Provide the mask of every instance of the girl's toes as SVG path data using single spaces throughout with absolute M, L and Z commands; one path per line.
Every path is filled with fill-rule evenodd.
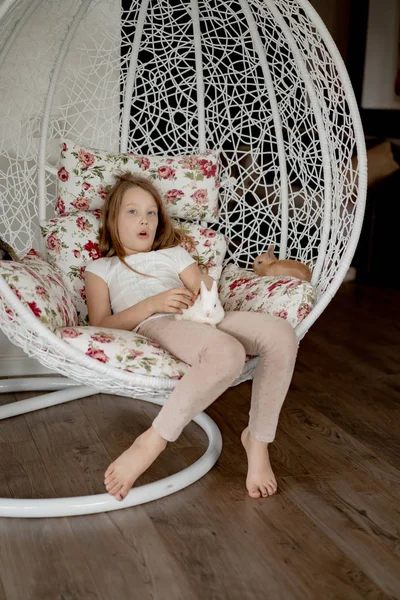
M 109 476 L 107 475 L 112 475 L 115 469 L 114 467 L 114 463 L 110 464 L 105 473 L 105 477 Z
M 268 490 L 265 486 L 261 485 L 260 487 L 261 493 L 263 497 L 267 497 L 269 494 Z
M 107 489 L 108 490 L 112 488 L 116 484 L 117 480 L 115 477 L 112 477 L 105 481 L 105 486 Z
M 122 500 L 126 497 L 129 491 L 129 488 L 127 488 L 123 487 L 118 493 L 117 495 L 117 499 L 121 501 Z
M 119 483 L 118 483 L 115 485 L 109 491 L 109 492 L 111 495 L 115 495 L 121 488 L 121 484 Z
M 254 487 L 250 489 L 249 492 L 250 497 L 255 498 L 260 498 L 261 494 L 259 489 L 257 488 L 259 487 Z
M 118 501 L 120 501 L 124 500 L 127 495 L 128 491 L 124 488 L 121 488 L 117 493 L 115 496 Z
M 117 483 L 116 480 L 113 480 L 105 486 L 107 490 L 108 491 L 109 491 L 115 487 Z
M 267 492 L 268 490 L 269 495 L 273 495 L 275 492 L 273 485 L 270 483 L 269 482 L 266 486 L 267 488 Z

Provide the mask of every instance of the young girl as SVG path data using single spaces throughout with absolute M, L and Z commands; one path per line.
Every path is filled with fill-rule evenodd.
M 224 319 L 215 327 L 196 322 L 175 319 L 174 315 L 193 304 L 203 281 L 210 290 L 213 280 L 201 271 L 195 260 L 179 245 L 183 234 L 173 228 L 164 209 L 160 194 L 150 181 L 130 174 L 121 174 L 105 202 L 99 247 L 104 257 L 87 264 L 85 276 L 88 312 L 91 326 L 135 331 L 155 341 L 173 355 L 191 366 L 172 392 L 148 430 L 143 433 L 106 469 L 104 483 L 107 491 L 120 501 L 125 498 L 136 479 L 149 467 L 170 442 L 176 441 L 184 427 L 199 413 L 203 411 L 233 383 L 241 373 L 245 362 L 246 353 L 260 357 L 253 380 L 249 423 L 240 436 L 248 457 L 247 491 L 252 498 L 273 495 L 277 489 L 276 480 L 269 461 L 268 444 L 274 440 L 279 414 L 292 377 L 298 348 L 297 338 L 290 324 L 280 317 L 250 312 L 227 312 Z

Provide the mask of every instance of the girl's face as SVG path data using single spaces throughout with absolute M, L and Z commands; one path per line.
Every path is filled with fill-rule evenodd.
M 158 210 L 156 202 L 152 195 L 147 191 L 139 187 L 132 187 L 124 192 L 118 216 L 118 232 L 121 243 L 127 255 L 150 251 L 154 240 L 158 223 Z

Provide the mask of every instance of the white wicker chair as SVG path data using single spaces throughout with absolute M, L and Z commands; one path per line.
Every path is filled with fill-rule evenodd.
M 222 147 L 222 187 L 218 228 L 231 240 L 225 263 L 232 262 L 247 268 L 270 240 L 276 241 L 280 258 L 289 257 L 311 264 L 318 303 L 296 330 L 299 341 L 333 298 L 350 265 L 361 230 L 366 194 L 366 153 L 358 110 L 344 64 L 325 26 L 307 0 L 183 0 L 179 3 L 158 0 L 122 1 L 107 0 L 4 0 L 0 8 L 0 60 L 2 107 L 0 118 L 0 179 L 1 185 L 0 234 L 22 255 L 33 246 L 40 250 L 39 220 L 53 215 L 56 193 L 56 178 L 59 142 L 61 136 L 97 148 L 147 154 L 184 154 Z M 177 383 L 170 379 L 141 376 L 114 369 L 78 352 L 58 338 L 23 306 L 0 276 L 0 326 L 9 339 L 41 363 L 67 378 L 46 378 L 30 389 L 62 390 L 1 408 L 0 419 L 103 391 L 162 404 Z M 82 514 L 123 508 L 172 493 L 199 478 L 213 466 L 221 450 L 220 432 L 205 414 L 195 420 L 206 429 L 211 443 L 203 458 L 184 472 L 151 485 L 133 489 L 121 504 L 107 494 L 54 500 L 0 500 L 0 516 L 52 516 Z M 251 359 L 238 382 L 251 378 L 257 359 Z M 11 386 L 1 381 L 2 391 L 31 386 L 32 379 Z M 358 171 L 352 170 L 351 157 L 358 153 Z M 4 311 L 7 304 L 17 316 L 11 320 Z

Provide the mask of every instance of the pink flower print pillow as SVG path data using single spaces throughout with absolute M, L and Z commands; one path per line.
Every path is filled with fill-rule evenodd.
M 101 208 L 108 193 L 115 181 L 115 173 L 125 169 L 135 174 L 148 177 L 160 192 L 169 215 L 176 218 L 214 222 L 218 222 L 218 197 L 220 185 L 219 176 L 220 167 L 219 160 L 220 150 L 210 151 L 200 155 L 168 156 L 142 156 L 138 154 L 117 154 L 85 147 L 67 140 L 62 140 L 60 162 L 58 170 L 58 197 L 55 212 L 62 214 L 78 211 L 94 210 Z
M 0 274 L 4 279 L 20 301 L 45 325 L 53 331 L 60 327 L 68 327 L 77 325 L 78 321 L 77 313 L 70 294 L 58 269 L 45 261 L 33 248 L 20 262 L 6 261 L 0 261 Z M 7 306 L 6 311 L 10 319 L 17 318 L 12 308 Z
M 85 263 L 101 257 L 98 241 L 99 230 L 101 223 L 101 210 L 96 211 L 76 212 L 41 222 L 41 230 L 44 240 L 49 263 L 56 266 L 62 274 L 65 282 L 71 293 L 78 315 L 79 325 L 88 325 L 88 317 L 84 279 Z
M 219 296 L 225 311 L 246 311 L 261 312 L 274 315 L 289 321 L 294 329 L 309 314 L 315 304 L 316 296 L 314 287 L 309 283 L 293 277 L 258 277 L 254 272 L 243 269 L 233 264 L 229 264 L 223 269 L 219 285 Z
M 171 219 L 173 225 L 183 231 L 186 237 L 180 245 L 187 250 L 195 259 L 199 265 L 207 267 L 211 276 L 215 276 L 211 273 L 217 273 L 221 274 L 223 262 L 227 251 L 227 241 L 224 235 L 209 228 L 206 228 L 194 223 L 185 222 L 181 222 Z M 191 247 L 189 238 L 191 238 L 194 244 L 194 249 Z M 219 276 L 214 278 L 219 280 Z M 217 268 L 221 267 L 219 272 Z M 215 270 L 210 272 L 211 268 Z

